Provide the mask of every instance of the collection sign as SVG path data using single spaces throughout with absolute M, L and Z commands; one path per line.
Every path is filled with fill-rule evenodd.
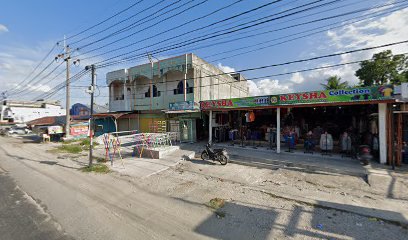
M 175 111 L 182 110 L 191 110 L 198 109 L 198 104 L 196 108 L 195 105 L 194 101 L 181 101 L 183 102 L 179 102 L 169 103 L 169 110 Z
M 376 87 L 369 87 L 333 90 L 328 90 L 308 92 L 293 93 L 276 95 L 253 97 L 239 98 L 216 100 L 204 101 L 200 102 L 200 107 L 202 110 L 211 109 L 242 108 L 249 107 L 278 106 L 302 104 L 324 103 L 347 102 L 369 101 L 378 100 L 391 99 L 392 97 L 393 90 L 392 86 L 378 86 Z

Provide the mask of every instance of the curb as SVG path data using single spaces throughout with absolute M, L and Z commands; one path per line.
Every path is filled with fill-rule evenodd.
M 316 172 L 320 172 L 333 174 L 344 175 L 344 174 L 352 176 L 366 178 L 369 174 L 367 170 L 363 172 L 357 172 L 341 170 L 333 168 L 328 168 L 311 165 L 302 164 L 291 162 L 286 162 L 275 160 L 270 160 L 261 158 L 257 158 L 249 157 L 244 160 L 240 160 L 241 157 L 237 155 L 230 155 L 236 159 L 230 160 L 231 163 L 248 166 L 259 167 L 274 169 L 278 168 L 293 169 L 311 173 Z

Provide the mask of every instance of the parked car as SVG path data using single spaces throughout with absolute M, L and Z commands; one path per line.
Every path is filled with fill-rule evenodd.
M 20 135 L 32 133 L 30 132 L 32 131 L 25 127 L 12 127 L 12 129 L 11 127 L 9 131 L 8 129 L 8 134 L 11 135 Z

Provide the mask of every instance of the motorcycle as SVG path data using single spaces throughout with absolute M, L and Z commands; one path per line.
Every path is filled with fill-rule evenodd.
M 370 160 L 372 160 L 373 156 L 372 157 L 371 151 L 368 145 L 360 145 L 358 149 L 357 155 L 357 159 L 362 163 L 365 165 L 368 165 Z
M 201 156 L 202 160 L 206 160 L 219 161 L 222 165 L 226 165 L 228 163 L 229 159 L 228 153 L 227 152 L 225 148 L 221 149 L 213 149 L 210 142 L 205 146 L 206 148 L 206 149 L 202 151 Z

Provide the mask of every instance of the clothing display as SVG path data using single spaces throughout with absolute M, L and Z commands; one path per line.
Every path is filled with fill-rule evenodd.
M 237 129 L 233 129 L 229 131 L 229 139 L 232 140 L 236 140 L 238 135 L 238 131 Z
M 352 145 L 351 137 L 346 133 L 344 133 L 341 137 L 340 144 L 341 142 L 341 147 L 342 151 L 351 151 Z
M 324 151 L 332 151 L 333 149 L 333 139 L 331 134 L 325 133 L 321 135 L 320 140 L 320 149 Z
M 249 113 L 245 113 L 246 122 L 248 123 L 251 122 L 255 121 L 255 116 L 254 112 L 247 112 Z
M 315 144 L 313 137 L 312 132 L 309 132 L 306 136 L 305 142 L 304 143 L 305 153 L 311 153 L 313 151 Z
M 375 120 L 371 120 L 370 125 L 370 132 L 373 134 L 378 134 L 378 132 L 377 121 Z

